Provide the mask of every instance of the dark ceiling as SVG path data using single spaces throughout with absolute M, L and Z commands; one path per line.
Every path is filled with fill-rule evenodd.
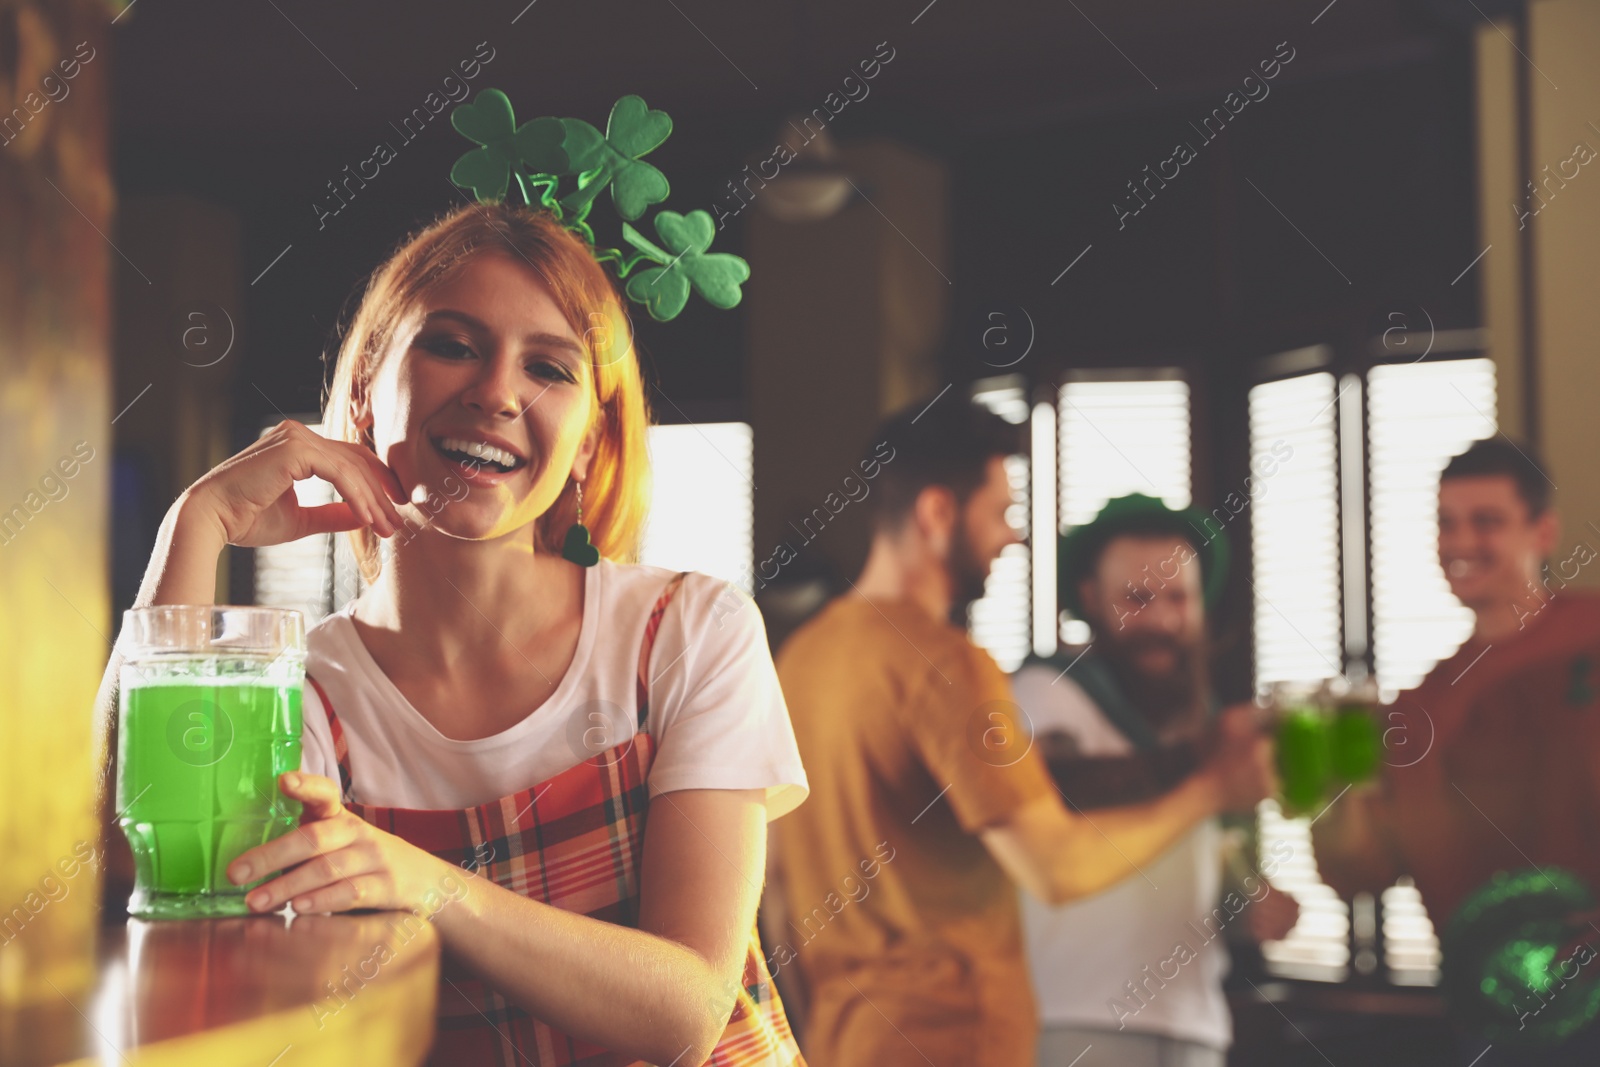
M 813 108 L 885 40 L 895 51 L 893 66 L 872 87 L 876 125 L 902 120 L 955 136 L 1157 104 L 1239 80 L 1274 43 L 1287 39 L 1309 56 L 1295 77 L 1314 77 L 1386 62 L 1427 44 L 1438 28 L 1415 5 L 1386 0 L 1241 0 L 1204 4 L 1167 0 L 1139 4 L 1062 0 L 812 0 L 782 4 L 734 0 L 511 0 L 443 5 L 255 0 L 229 4 L 139 0 L 117 22 L 116 125 L 123 142 L 199 131 L 263 139 L 334 134 L 367 140 L 422 101 L 482 41 L 496 56 L 478 83 L 498 85 L 528 109 L 594 115 L 624 90 L 695 121 L 768 122 L 787 111 Z
M 348 294 L 404 232 L 461 197 L 445 175 L 467 145 L 442 114 L 409 143 L 395 129 L 475 53 L 493 56 L 470 86 L 504 88 L 524 118 L 553 113 L 602 121 L 612 100 L 630 91 L 672 114 L 676 133 L 651 159 L 673 178 L 672 204 L 708 205 L 785 116 L 817 108 L 874 54 L 894 56 L 831 126 L 839 138 L 889 134 L 947 160 L 952 172 L 952 352 L 976 340 L 995 301 L 1028 305 L 1058 362 L 1182 350 L 1197 358 L 1239 358 L 1252 331 L 1285 346 L 1324 336 L 1390 299 L 1424 300 L 1438 317 L 1469 325 L 1477 313 L 1467 287 L 1445 285 L 1475 251 L 1469 52 L 1458 25 L 1433 13 L 1466 0 L 1329 0 L 1113 3 L 1108 0 L 817 0 L 778 4 L 703 0 L 513 0 L 436 5 L 361 2 L 137 0 L 113 26 L 116 168 L 121 195 L 182 192 L 229 206 L 242 221 L 244 279 L 274 265 L 240 308 L 250 383 L 238 396 L 242 435 L 274 406 L 315 411 L 323 378 L 320 357 Z M 664 351 L 659 380 L 690 414 L 740 402 L 745 361 L 742 315 L 691 308 L 665 335 L 643 323 L 642 349 Z M 1296 55 L 1273 84 L 1274 101 L 1250 112 L 1189 170 L 1195 172 L 1116 239 L 1111 205 L 1127 184 L 1283 44 Z M 317 225 L 329 182 L 370 156 L 379 140 L 399 146 L 398 157 L 337 217 Z M 1081 248 L 1099 240 L 1093 259 L 1061 286 L 1047 284 Z M 718 243 L 738 252 L 742 223 Z

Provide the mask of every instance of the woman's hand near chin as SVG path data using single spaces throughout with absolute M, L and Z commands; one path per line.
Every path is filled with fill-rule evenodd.
M 291 541 L 313 534 L 373 526 L 381 536 L 391 536 L 403 521 L 394 502 L 404 502 L 404 493 L 394 473 L 365 447 L 326 439 L 300 422 L 285 420 L 247 448 L 213 468 L 182 493 L 165 514 L 141 586 L 132 606 L 215 604 L 217 561 L 227 545 L 259 547 Z M 106 726 L 114 722 L 121 656 L 114 648 L 96 701 L 97 716 Z M 293 483 L 315 476 L 324 478 L 336 487 L 345 500 L 315 507 L 300 506 Z
M 212 528 L 226 545 L 260 547 L 292 541 L 306 536 L 372 526 L 380 536 L 390 536 L 405 522 L 396 505 L 408 502 L 395 473 L 364 446 L 327 439 L 297 420 L 284 420 L 239 453 L 218 465 L 190 486 L 179 500 L 185 522 Z M 333 484 L 343 500 L 307 508 L 298 502 L 293 483 L 316 476 Z

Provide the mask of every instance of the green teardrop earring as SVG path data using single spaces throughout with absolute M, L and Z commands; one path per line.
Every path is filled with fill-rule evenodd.
M 597 564 L 600 557 L 598 551 L 591 542 L 589 529 L 583 524 L 582 503 L 582 484 L 574 482 L 577 512 L 576 520 L 566 533 L 561 554 L 564 559 L 584 567 L 591 567 Z

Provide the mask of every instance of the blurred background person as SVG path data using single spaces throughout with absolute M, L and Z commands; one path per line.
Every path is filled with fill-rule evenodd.
M 1472 893 L 1500 872 L 1557 867 L 1578 875 L 1593 891 L 1600 881 L 1600 596 L 1565 586 L 1596 553 L 1582 542 L 1567 561 L 1547 562 L 1561 535 L 1548 477 L 1526 448 L 1504 439 L 1479 440 L 1444 466 L 1438 488 L 1438 555 L 1453 594 L 1474 613 L 1474 630 L 1458 650 L 1435 666 L 1420 686 L 1400 695 L 1389 714 L 1393 742 L 1386 772 L 1374 788 L 1354 790 L 1312 826 L 1323 876 L 1341 892 L 1380 891 L 1402 874 L 1412 875 L 1435 922 L 1443 929 Z M 1525 1051 L 1497 1046 L 1488 1064 L 1592 1064 L 1600 1061 L 1600 1030 L 1591 1025 L 1570 1042 Z M 1463 1064 L 1482 1054 L 1488 1042 L 1462 1034 Z M 1593 915 L 1572 920 L 1591 946 Z M 1525 1002 L 1542 1009 L 1544 1002 L 1530 985 Z M 1569 956 L 1547 962 L 1552 970 Z
M 1059 602 L 1092 627 L 1092 642 L 1026 664 L 1014 677 L 1015 695 L 1053 778 L 1071 805 L 1086 811 L 1144 802 L 1170 792 L 1200 769 L 1205 745 L 1213 739 L 1220 707 L 1208 679 L 1206 610 L 1222 587 L 1228 556 L 1227 535 L 1220 527 L 1207 538 L 1204 511 L 1175 511 L 1151 496 L 1131 494 L 1109 501 L 1092 522 L 1075 527 L 1060 540 L 1057 575 Z M 1225 939 L 1244 932 L 1258 940 L 1284 938 L 1299 917 L 1294 898 L 1273 889 L 1257 870 L 1223 896 L 1223 830 L 1219 818 L 1204 818 L 1135 876 L 1081 901 L 1051 907 L 1023 893 L 1024 934 L 1040 1019 L 1039 1064 L 1132 1067 L 1222 1067 L 1233 1028 L 1222 986 L 1230 965 Z M 1249 722 L 1254 710 L 1247 704 L 1227 713 Z
M 776 829 L 769 927 L 799 967 L 809 1008 L 803 1032 L 808 1058 L 835 1066 L 927 1062 L 972 1065 L 1020 1065 L 1034 1062 L 1036 1016 L 1024 959 L 1015 885 L 1052 904 L 1094 893 L 1129 877 L 1219 810 L 1249 810 L 1272 786 L 1267 744 L 1245 728 L 1233 731 L 1202 769 L 1159 798 L 1085 818 L 1068 811 L 1027 737 L 1004 675 L 953 621 L 981 593 L 992 561 L 1019 538 L 1005 518 L 1012 499 L 1003 460 L 1021 449 L 1014 427 L 973 405 L 933 401 L 888 418 L 871 439 L 888 445 L 872 502 L 873 538 L 860 579 L 790 638 L 779 655 L 779 670 L 813 791 L 808 803 Z M 845 880 L 871 869 L 857 894 Z

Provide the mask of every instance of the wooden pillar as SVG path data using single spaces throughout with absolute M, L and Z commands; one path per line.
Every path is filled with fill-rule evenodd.
M 937 361 L 951 300 L 947 173 L 942 163 L 894 142 L 873 140 L 842 148 L 839 157 L 862 193 L 834 217 L 815 223 L 779 223 L 751 205 L 750 407 L 754 429 L 756 576 L 758 583 L 785 569 L 784 559 L 816 554 L 807 567 L 823 563 L 852 580 L 864 559 L 867 531 L 859 503 L 844 502 L 843 478 L 856 474 L 872 427 L 883 415 L 943 388 Z M 824 528 L 815 512 L 818 508 L 830 519 Z
M 118 453 L 136 461 L 150 480 L 141 487 L 145 519 L 158 523 L 167 508 L 189 485 L 234 453 L 232 420 L 235 388 L 245 349 L 244 282 L 240 275 L 242 235 L 239 220 L 231 210 L 183 195 L 133 196 L 120 205 L 116 240 L 137 267 L 119 261 L 115 331 L 117 407 L 133 404 L 116 424 Z M 230 550 L 219 557 L 217 596 L 228 602 Z M 118 539 L 139 537 L 140 531 L 118 530 Z M 146 560 L 149 546 L 141 545 Z
M 110 365 L 113 188 L 108 161 L 109 101 L 108 10 L 102 3 L 0 3 L 0 193 L 0 1013 L 0 1018 L 34 1005 L 78 999 L 91 983 L 99 873 L 78 861 L 94 851 L 100 829 L 93 803 L 92 705 L 109 650 L 108 520 L 113 418 Z M 0 1061 L 9 1062 L 17 1036 L 0 1027 Z
M 1514 438 L 1530 439 L 1543 453 L 1565 529 L 1553 561 L 1569 561 L 1578 542 L 1600 551 L 1600 472 L 1591 459 L 1600 449 L 1600 423 L 1593 414 L 1600 388 L 1600 303 L 1593 294 L 1600 234 L 1600 120 L 1592 107 L 1600 95 L 1600 68 L 1592 61 L 1600 46 L 1600 8 L 1587 0 L 1539 0 L 1529 3 L 1524 57 L 1513 48 L 1516 28 L 1508 22 L 1479 27 L 1476 43 L 1480 218 L 1483 245 L 1492 246 L 1476 268 L 1497 376 L 1499 426 Z M 1528 168 L 1536 190 L 1527 189 L 1518 154 L 1523 120 L 1527 120 Z M 1534 285 L 1530 307 L 1521 283 L 1524 248 L 1531 248 Z M 1577 584 L 1600 585 L 1600 568 L 1586 565 L 1578 570 Z M 1525 78 L 1529 105 L 1525 117 L 1517 108 L 1517 79 Z M 1527 410 L 1537 411 L 1538 426 L 1527 425 Z M 1530 353 L 1524 341 L 1531 336 L 1538 347 Z

